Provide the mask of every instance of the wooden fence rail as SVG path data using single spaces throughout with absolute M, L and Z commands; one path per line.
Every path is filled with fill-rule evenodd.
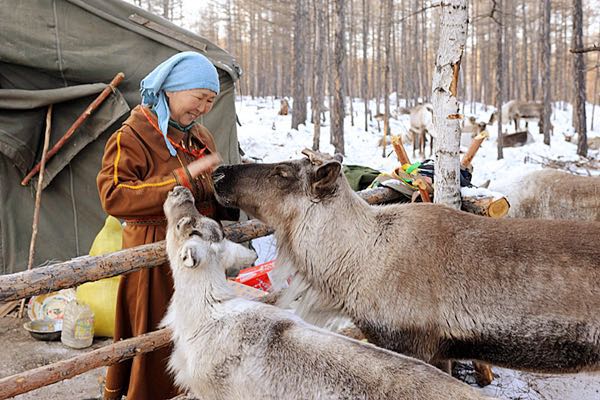
M 83 283 L 117 275 L 146 267 L 152 267 L 166 263 L 165 245 L 163 241 L 152 244 L 140 246 L 101 256 L 83 256 L 69 261 L 10 275 L 0 276 L 0 301 L 9 301 L 70 287 Z M 102 366 L 107 366 L 168 345 L 171 337 L 169 330 L 164 329 L 118 342 L 72 358 L 0 379 L 0 399 L 4 399 L 64 380 Z M 272 233 L 271 229 L 257 220 L 252 220 L 247 222 L 231 225 L 225 228 L 226 234 L 229 239 L 236 242 L 241 242 Z M 388 188 L 377 188 L 359 192 L 362 198 L 371 204 L 395 201 L 404 196 Z M 462 199 L 469 205 L 470 200 Z
M 0 379 L 0 399 L 5 399 L 43 387 L 81 374 L 93 369 L 104 366 L 108 366 L 144 353 L 150 352 L 169 345 L 171 340 L 171 332 L 167 328 L 117 342 L 78 356 L 40 367 Z
M 137 270 L 146 267 L 153 267 L 158 266 L 166 262 L 165 243 L 161 241 L 152 244 L 144 245 L 100 256 L 83 256 L 68 261 L 17 273 L 0 276 L 0 302 L 15 300 L 75 286 L 85 282 L 97 280 Z M 251 220 L 243 223 L 233 224 L 225 227 L 226 237 L 235 242 L 242 242 L 270 234 L 272 230 L 264 224 L 257 220 Z M 361 196 L 370 203 L 379 203 L 396 199 L 401 196 L 388 188 L 378 188 L 361 192 Z

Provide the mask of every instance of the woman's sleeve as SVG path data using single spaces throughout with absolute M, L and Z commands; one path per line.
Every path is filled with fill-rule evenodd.
M 145 179 L 148 167 L 148 160 L 141 144 L 132 134 L 122 129 L 111 136 L 106 145 L 102 162 L 102 168 L 97 177 L 97 185 L 103 209 L 109 214 L 118 218 L 150 216 L 163 216 L 163 205 L 169 191 L 176 185 L 186 185 L 187 178 L 180 168 L 165 176 L 153 176 Z

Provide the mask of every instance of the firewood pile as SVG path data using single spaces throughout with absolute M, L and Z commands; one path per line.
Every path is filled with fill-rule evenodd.
M 423 163 L 411 163 L 405 150 L 400 136 L 392 136 L 392 144 L 400 165 L 390 174 L 378 178 L 381 185 L 397 191 L 406 197 L 408 201 L 413 201 L 431 202 L 434 196 L 433 187 L 433 169 L 431 164 Z M 496 218 L 500 218 L 506 215 L 510 207 L 508 200 L 503 195 L 481 188 L 463 187 L 461 191 L 462 210 L 476 214 Z M 484 131 L 477 135 L 473 140 L 469 149 L 461 161 L 461 187 L 464 181 L 470 181 L 471 163 L 482 143 L 489 135 Z

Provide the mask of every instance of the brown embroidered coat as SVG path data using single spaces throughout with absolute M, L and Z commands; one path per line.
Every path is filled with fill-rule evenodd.
M 183 166 L 193 161 L 193 157 L 178 148 L 178 157 L 170 156 L 163 137 L 157 130 L 156 116 L 147 108 L 137 106 L 118 132 L 113 134 L 106 144 L 101 170 L 96 180 L 103 209 L 111 215 L 126 221 L 123 236 L 123 249 L 166 239 L 166 222 L 162 209 L 163 204 L 169 191 L 178 184 L 191 188 L 195 195 L 198 208 L 203 214 L 215 218 L 218 207 L 214 199 L 211 177 L 208 172 L 193 181 Z M 123 275 L 118 291 L 114 341 L 143 334 L 155 330 L 165 313 L 173 291 L 173 282 L 168 263 L 159 267 L 144 269 Z M 167 399 L 178 395 L 166 370 L 167 361 L 172 349 L 164 348 L 112 366 L 108 369 L 104 399 L 118 399 L 125 394 L 129 400 L 152 399 Z M 188 134 L 169 126 L 168 136 L 185 149 L 207 147 L 206 153 L 217 151 L 210 131 L 197 124 Z

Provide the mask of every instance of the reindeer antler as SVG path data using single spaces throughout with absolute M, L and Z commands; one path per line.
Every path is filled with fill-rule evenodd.
M 316 165 L 322 165 L 326 159 L 323 154 L 320 153 L 308 148 L 304 148 L 306 149 L 302 150 L 302 154 L 306 155 L 311 163 L 311 164 Z
M 313 165 L 322 165 L 327 162 L 334 160 L 341 163 L 343 160 L 343 156 L 340 154 L 336 154 L 332 156 L 326 153 L 321 153 L 308 148 L 306 148 L 301 152 L 308 157 L 310 161 Z

